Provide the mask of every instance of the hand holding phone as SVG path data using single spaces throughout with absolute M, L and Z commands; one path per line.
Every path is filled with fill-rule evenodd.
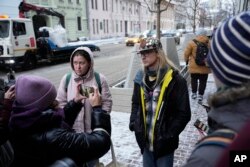
M 5 91 L 4 98 L 7 99 L 13 100 L 15 97 L 15 85 L 11 85 L 13 86 L 10 86 L 6 92 Z
M 94 88 L 89 86 L 84 86 L 82 83 L 80 93 L 84 96 L 88 98 L 89 98 L 90 93 L 94 93 Z
M 89 101 L 92 107 L 99 106 L 101 106 L 101 96 L 97 87 L 92 88 L 94 89 L 93 93 L 90 93 L 89 96 Z

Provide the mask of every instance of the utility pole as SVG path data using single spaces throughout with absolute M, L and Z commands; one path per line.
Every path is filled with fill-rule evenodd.
M 157 39 L 160 39 L 160 34 L 161 36 L 160 31 L 160 25 L 161 27 L 160 22 L 161 11 L 160 10 L 161 0 L 157 0 L 156 4 L 157 10 L 157 37 L 156 35 Z

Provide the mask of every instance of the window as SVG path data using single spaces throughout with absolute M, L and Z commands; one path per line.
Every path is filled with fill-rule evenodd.
M 111 11 L 114 12 L 114 4 L 113 0 L 112 1 L 111 6 L 112 4 L 111 8 Z
M 107 0 L 102 0 L 103 7 L 103 11 L 107 11 L 108 9 L 108 7 Z
M 106 20 L 107 28 L 107 33 L 109 33 L 108 20 Z
M 108 11 L 108 4 L 107 0 L 106 1 L 106 11 Z
M 103 20 L 103 23 L 104 33 L 106 33 L 105 20 Z
M 9 36 L 9 33 L 10 25 L 9 21 L 5 20 L 7 21 L 1 21 L 0 24 L 0 38 L 5 38 Z
M 93 26 L 93 34 L 95 34 L 95 20 L 93 18 L 92 22 Z
M 104 29 L 102 27 L 102 22 L 100 22 L 100 30 Z
M 99 22 L 97 18 L 96 21 L 97 34 L 99 34 L 99 29 L 98 22 Z
M 80 4 L 80 0 L 76 0 L 76 3 L 79 4 Z
M 97 2 L 99 1 L 95 0 L 96 9 L 98 9 L 98 3 Z
M 122 32 L 122 21 L 120 21 L 120 32 Z
M 116 0 L 116 12 L 118 12 L 118 0 Z
M 68 3 L 71 4 L 73 3 L 72 0 L 68 0 Z
M 78 31 L 81 31 L 82 29 L 81 21 L 81 17 L 77 17 L 77 21 Z
M 116 32 L 118 32 L 118 20 L 116 20 Z
M 13 32 L 14 36 L 25 35 L 26 34 L 26 30 L 25 25 L 24 23 L 14 22 L 13 23 Z
M 91 0 L 91 8 L 94 9 L 94 0 Z

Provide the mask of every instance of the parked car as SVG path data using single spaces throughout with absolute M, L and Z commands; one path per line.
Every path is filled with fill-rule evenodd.
M 144 36 L 140 34 L 137 34 L 133 35 L 129 35 L 126 39 L 125 44 L 126 42 L 126 46 L 130 46 L 128 45 L 134 46 L 134 44 L 139 43 L 140 43 L 140 42 L 143 37 Z
M 177 31 L 171 30 L 167 31 L 163 31 L 165 32 L 161 33 L 161 37 L 174 37 L 175 41 L 175 43 L 179 45 L 180 43 L 180 36 L 177 35 Z

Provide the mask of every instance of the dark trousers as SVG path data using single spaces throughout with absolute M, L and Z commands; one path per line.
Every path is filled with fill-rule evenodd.
M 192 93 L 196 93 L 197 91 L 198 88 L 198 93 L 199 95 L 203 95 L 205 91 L 206 86 L 208 77 L 208 74 L 199 74 L 195 73 L 197 74 L 191 74 L 191 83 Z

